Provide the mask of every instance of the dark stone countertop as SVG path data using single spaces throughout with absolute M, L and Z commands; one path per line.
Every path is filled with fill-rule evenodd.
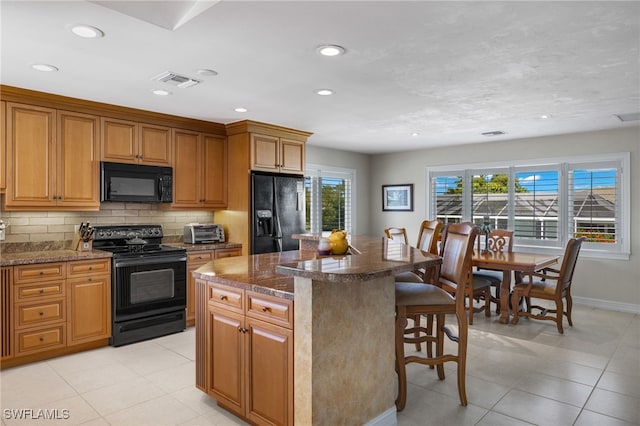
M 318 280 L 342 282 L 364 281 L 378 277 L 412 270 L 416 268 L 435 266 L 441 264 L 441 258 L 406 245 L 394 242 L 384 237 L 360 236 L 351 236 L 350 241 L 352 254 L 337 256 L 318 256 L 315 251 L 301 250 L 234 257 L 213 260 L 194 271 L 194 276 L 199 279 L 293 300 L 294 288 L 294 275 Z

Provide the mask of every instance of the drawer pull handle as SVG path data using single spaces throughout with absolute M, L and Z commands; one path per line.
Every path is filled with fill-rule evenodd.
M 222 295 L 220 296 L 220 300 L 221 300 L 223 301 L 228 299 L 226 295 Z
M 245 333 L 249 332 L 248 331 L 247 329 L 240 327 L 238 327 L 238 331 L 244 334 Z
M 266 306 L 265 305 L 262 309 L 263 312 L 271 312 L 271 308 Z

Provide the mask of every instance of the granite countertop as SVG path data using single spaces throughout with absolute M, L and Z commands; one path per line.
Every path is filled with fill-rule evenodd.
M 193 244 L 186 243 L 180 242 L 172 242 L 168 243 L 163 243 L 163 245 L 168 246 L 183 248 L 189 251 L 205 251 L 210 250 L 221 249 L 242 248 L 242 244 L 233 242 L 217 243 Z
M 366 280 L 424 267 L 439 265 L 441 258 L 406 245 L 393 242 L 383 237 L 361 236 L 351 236 L 350 241 L 353 254 L 338 256 L 318 256 L 314 250 L 301 250 L 217 259 L 206 264 L 194 271 L 194 277 L 204 280 L 293 300 L 294 290 L 294 275 L 315 279 L 344 282 Z
M 0 266 L 11 266 L 31 264 L 81 260 L 101 258 L 112 258 L 112 253 L 98 250 L 86 251 L 78 251 L 66 249 L 58 249 L 54 250 L 30 251 L 19 252 L 2 253 L 0 260 Z

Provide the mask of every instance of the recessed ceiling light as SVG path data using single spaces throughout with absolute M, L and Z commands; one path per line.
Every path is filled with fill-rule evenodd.
M 160 89 L 155 89 L 151 91 L 153 92 L 152 93 L 159 96 L 166 96 L 171 95 L 171 92 L 166 90 Z
M 197 69 L 197 74 L 204 76 L 217 76 L 218 74 L 219 73 L 214 70 L 210 69 L 199 69 L 198 71 Z
M 104 36 L 104 32 L 95 27 L 81 24 L 79 25 L 74 25 L 70 30 L 76 35 L 83 38 L 101 38 Z
M 314 91 L 314 92 L 319 95 L 324 96 L 332 95 L 334 93 L 333 90 L 329 89 L 318 89 Z
M 317 52 L 322 55 L 331 57 L 335 56 L 339 56 L 345 54 L 346 50 L 342 47 L 337 45 L 322 45 L 317 48 Z
M 33 64 L 31 67 L 36 70 L 46 72 L 53 72 L 58 71 L 58 68 L 52 65 L 46 64 Z
M 242 107 L 237 107 L 239 108 L 235 108 L 234 111 L 242 113 L 244 113 L 248 111 L 247 109 Z
M 543 114 L 538 117 L 541 119 L 547 119 L 551 118 L 551 115 L 547 114 Z
M 419 133 L 418 132 L 414 132 L 410 135 L 413 137 L 415 137 L 419 136 Z

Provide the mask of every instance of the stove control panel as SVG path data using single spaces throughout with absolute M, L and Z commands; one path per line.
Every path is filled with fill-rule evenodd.
M 162 225 L 115 225 L 113 226 L 95 226 L 95 240 L 125 240 L 137 238 L 143 239 L 148 238 L 163 238 Z

